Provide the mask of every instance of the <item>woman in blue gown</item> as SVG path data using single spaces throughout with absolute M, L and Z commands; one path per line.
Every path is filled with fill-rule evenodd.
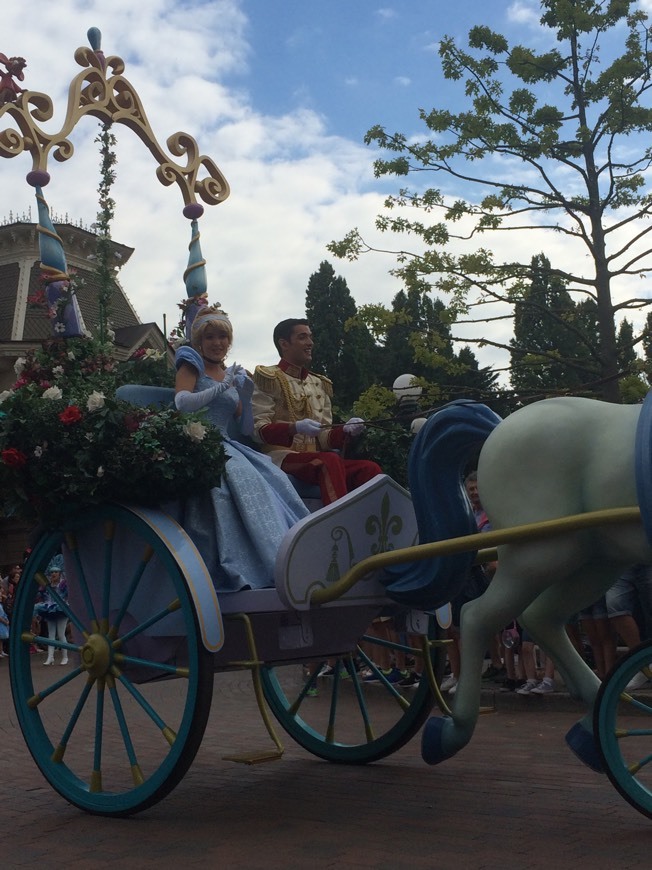
M 192 497 L 186 501 L 183 525 L 201 553 L 218 592 L 274 586 L 274 564 L 281 541 L 288 529 L 309 513 L 285 474 L 276 467 L 267 456 L 234 439 L 239 434 L 249 435 L 253 428 L 251 405 L 253 383 L 241 366 L 232 365 L 227 369 L 224 362 L 233 340 L 232 326 L 225 313 L 216 308 L 202 308 L 193 321 L 190 346 L 182 346 L 176 353 L 175 404 L 180 411 L 193 411 L 206 408 L 208 422 L 220 430 L 228 458 L 220 487 L 213 488 L 209 493 Z

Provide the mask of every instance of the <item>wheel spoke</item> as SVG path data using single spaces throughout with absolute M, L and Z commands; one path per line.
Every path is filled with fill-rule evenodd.
M 114 709 L 129 761 L 132 778 L 135 786 L 139 786 L 143 784 L 144 780 L 141 768 L 138 762 L 136 752 L 131 737 L 122 705 L 115 685 L 115 681 L 111 675 L 108 679 L 109 689 Z
M 76 578 L 90 620 L 93 626 L 93 631 L 98 631 L 100 627 L 97 617 L 96 612 L 81 559 L 78 544 L 77 534 L 69 533 L 65 537 L 66 545 L 69 552 L 73 559 L 77 573 Z M 66 611 L 69 617 L 80 631 L 84 632 L 84 628 L 73 614 Z
M 164 736 L 167 742 L 171 745 L 176 738 L 176 733 L 157 713 L 143 695 L 124 675 L 119 675 L 118 680 L 131 695 L 139 706 L 154 723 Z
M 109 633 L 113 636 L 117 636 L 121 624 L 126 612 L 140 583 L 144 573 L 150 562 L 154 554 L 153 548 L 148 544 L 144 549 L 141 557 L 135 568 L 130 582 L 125 593 L 122 603 Z
M 118 649 L 125 643 L 137 636 L 178 610 L 181 606 L 178 597 L 176 599 L 156 613 L 148 619 L 142 622 L 131 630 L 117 638 L 113 643 L 114 648 Z M 110 637 L 114 637 L 120 622 L 115 622 L 109 633 Z

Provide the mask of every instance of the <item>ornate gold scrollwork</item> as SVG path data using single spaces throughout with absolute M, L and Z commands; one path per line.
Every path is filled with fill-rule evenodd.
M 176 182 L 180 187 L 185 205 L 197 207 L 197 196 L 210 206 L 225 201 L 230 192 L 228 183 L 212 159 L 200 153 L 196 140 L 188 134 L 179 131 L 167 139 L 168 154 L 160 145 L 152 129 L 137 92 L 123 74 L 125 65 L 122 59 L 116 56 L 106 57 L 97 49 L 82 46 L 75 51 L 75 61 L 85 69 L 73 79 L 69 87 L 66 117 L 60 131 L 51 134 L 44 131 L 40 125 L 53 117 L 53 102 L 47 94 L 26 90 L 13 101 L 0 105 L 0 117 L 11 116 L 19 129 L 0 129 L 0 156 L 12 158 L 26 151 L 32 155 L 32 171 L 46 172 L 49 156 L 60 162 L 68 160 L 75 151 L 69 136 L 79 121 L 86 115 L 92 115 L 105 122 L 121 123 L 133 130 L 147 147 L 158 163 L 156 173 L 160 182 L 167 186 Z M 183 162 L 175 162 L 174 158 L 181 158 Z

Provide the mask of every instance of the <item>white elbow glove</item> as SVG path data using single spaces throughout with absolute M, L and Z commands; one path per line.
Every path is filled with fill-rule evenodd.
M 343 427 L 343 431 L 345 434 L 355 438 L 361 435 L 365 430 L 365 425 L 363 419 L 356 417 L 351 417 Z
M 206 406 L 219 394 L 226 391 L 232 384 L 233 377 L 227 380 L 227 374 L 222 382 L 217 382 L 207 389 L 197 392 L 192 392 L 185 390 L 179 391 L 175 396 L 175 405 L 178 410 L 186 413 L 196 411 Z
M 316 421 L 309 418 L 305 418 L 296 422 L 295 424 L 296 434 L 303 435 L 315 438 L 321 429 L 321 425 Z

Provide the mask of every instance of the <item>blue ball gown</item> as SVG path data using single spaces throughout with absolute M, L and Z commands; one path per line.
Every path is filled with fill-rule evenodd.
M 234 438 L 238 422 L 235 416 L 239 402 L 243 401 L 243 412 L 240 420 L 251 421 L 251 394 L 254 384 L 249 380 L 241 395 L 233 386 L 218 394 L 206 407 L 206 420 L 221 432 L 227 458 L 221 486 L 186 500 L 182 524 L 200 552 L 219 592 L 273 586 L 275 560 L 281 541 L 290 527 L 309 513 L 285 474 L 265 455 Z M 206 374 L 202 358 L 193 349 L 183 346 L 177 353 L 177 367 L 184 361 L 197 369 L 199 375 L 194 392 L 201 392 L 217 383 Z

